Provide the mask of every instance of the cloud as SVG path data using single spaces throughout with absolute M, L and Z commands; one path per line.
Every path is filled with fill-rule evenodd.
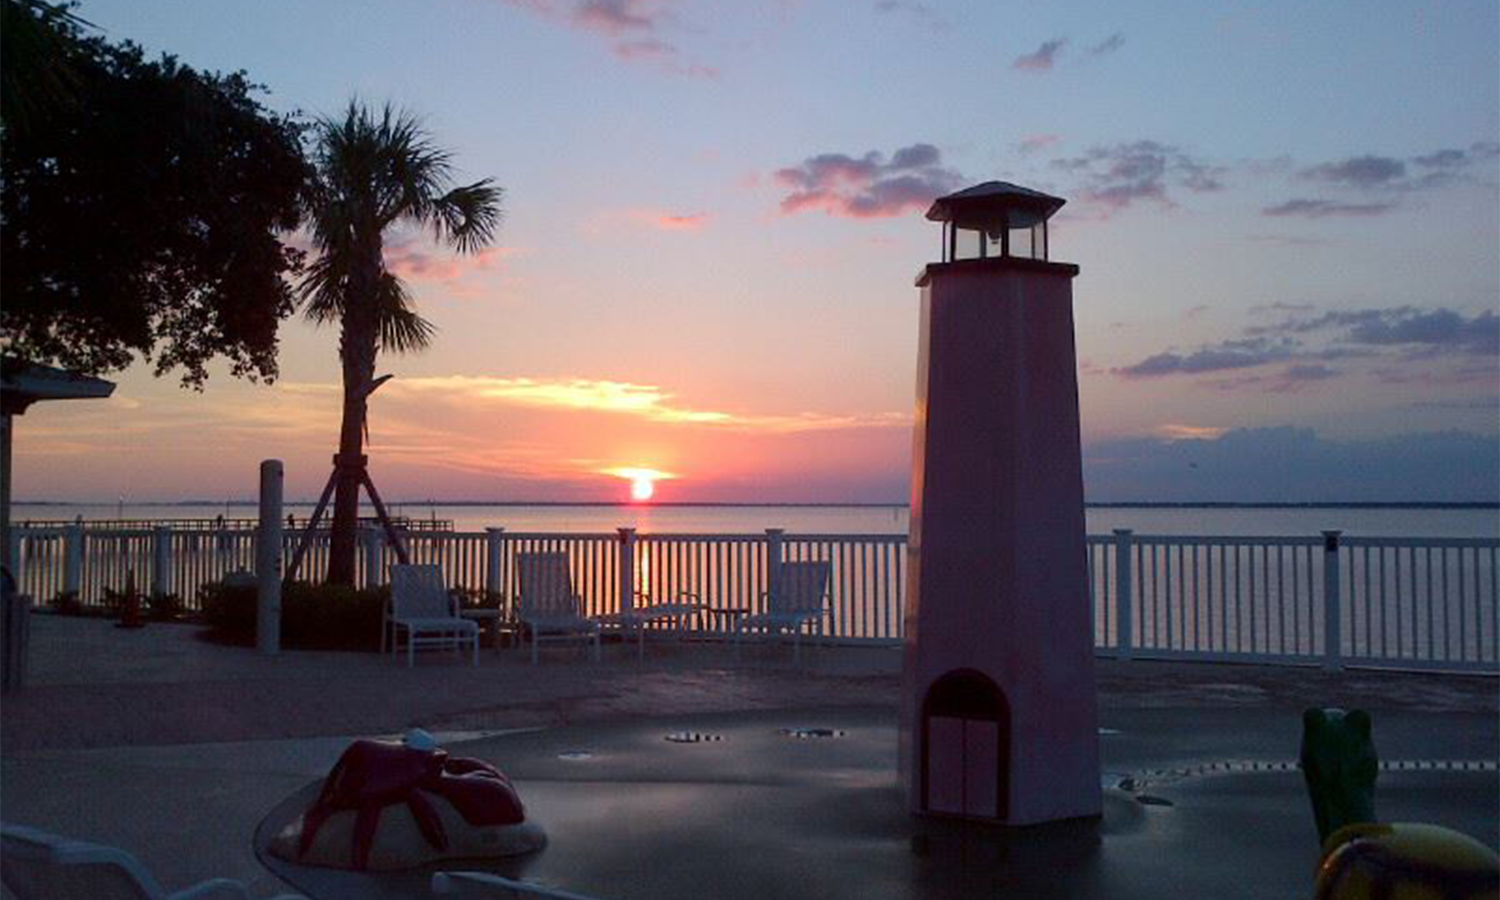
M 717 78 L 720 74 L 717 68 L 687 59 L 679 46 L 661 34 L 677 22 L 669 0 L 577 0 L 568 4 L 561 0 L 503 0 L 508 4 L 553 22 L 603 38 L 611 54 L 622 61 L 653 63 L 666 72 L 693 77 Z
M 523 252 L 517 247 L 490 247 L 472 254 L 462 255 L 439 249 L 416 237 L 388 239 L 384 248 L 384 258 L 387 269 L 400 278 L 421 282 L 454 282 L 471 273 L 498 269 L 503 260 Z
M 940 150 L 929 144 L 917 143 L 896 150 L 888 162 L 880 152 L 871 151 L 858 158 L 835 152 L 808 157 L 799 165 L 778 170 L 774 175 L 775 181 L 791 191 L 781 200 L 780 208 L 784 214 L 820 209 L 832 215 L 865 218 L 897 215 L 914 208 L 923 209 L 938 196 L 951 192 L 962 184 L 963 178 L 956 172 L 942 166 Z
M 1383 384 L 1459 385 L 1500 378 L 1500 316 L 1490 309 L 1471 315 L 1446 308 L 1401 307 L 1318 311 L 1307 305 L 1278 303 L 1251 308 L 1252 315 L 1278 314 L 1279 321 L 1246 327 L 1242 336 L 1185 350 L 1171 348 L 1110 371 L 1123 379 L 1232 375 L 1200 381 L 1201 385 L 1222 391 L 1295 392 L 1314 384 L 1353 374 L 1347 365 L 1336 367 L 1330 363 L 1364 361 L 1363 376 Z M 1275 372 L 1266 369 L 1279 362 L 1288 364 Z
M 1335 216 L 1366 217 L 1382 215 L 1396 209 L 1395 204 L 1387 202 L 1342 202 L 1323 199 L 1297 198 L 1261 210 L 1263 215 L 1277 217 L 1298 217 L 1314 219 Z
M 1012 68 L 1023 71 L 1038 72 L 1050 71 L 1053 67 L 1055 58 L 1068 41 L 1065 37 L 1045 41 L 1035 52 L 1018 56 L 1012 63 Z
M 1234 429 L 1210 438 L 1135 437 L 1088 442 L 1084 447 L 1084 473 L 1092 501 L 1323 502 L 1493 502 L 1500 499 L 1500 444 L 1490 436 L 1454 431 L 1409 434 L 1365 440 L 1329 440 L 1301 427 Z
M 1367 155 L 1314 166 L 1300 172 L 1301 178 L 1351 186 L 1361 188 L 1366 188 L 1390 184 L 1405 177 L 1406 167 L 1402 161 L 1392 158 Z
M 1153 431 L 1156 436 L 1170 440 L 1210 440 L 1220 438 L 1229 428 L 1212 426 L 1168 423 L 1156 427 Z
M 1089 50 L 1090 54 L 1097 56 L 1111 54 L 1124 45 L 1125 39 L 1122 32 L 1115 32 L 1099 43 L 1090 47 Z
M 1253 234 L 1246 237 L 1253 242 L 1267 245 L 1285 247 L 1300 247 L 1325 246 L 1331 243 L 1328 239 L 1294 235 L 1272 234 Z
M 1093 207 L 1102 218 L 1126 208 L 1141 200 L 1149 200 L 1166 207 L 1176 206 L 1170 196 L 1170 187 L 1174 184 L 1194 192 L 1210 192 L 1222 189 L 1225 168 L 1196 159 L 1177 147 L 1150 140 L 1140 140 L 1093 147 L 1081 156 L 1051 160 L 1051 166 L 1080 180 L 1080 201 Z
M 1249 329 L 1252 334 L 1304 335 L 1319 332 L 1333 332 L 1336 339 L 1346 345 L 1383 347 L 1440 348 L 1487 356 L 1500 356 L 1500 317 L 1491 309 L 1469 317 L 1449 308 L 1426 309 L 1404 306 L 1400 307 L 1344 310 L 1334 310 L 1309 318 L 1292 318 L 1277 324 Z
M 901 413 L 845 414 L 796 413 L 780 414 L 735 413 L 695 408 L 676 403 L 674 394 L 658 386 L 606 380 L 577 378 L 545 379 L 453 375 L 394 379 L 382 392 L 383 398 L 414 394 L 429 398 L 438 394 L 470 406 L 487 401 L 526 406 L 627 415 L 662 424 L 708 427 L 738 431 L 781 434 L 844 429 L 910 427 L 911 417 Z M 299 385 L 304 390 L 315 386 Z
M 1054 133 L 1027 135 L 1017 145 L 1017 149 L 1024 154 L 1031 153 L 1057 145 L 1060 141 L 1060 137 Z
M 1128 378 L 1147 378 L 1183 374 L 1200 374 L 1256 367 L 1290 358 L 1295 348 L 1290 342 L 1259 338 L 1223 341 L 1217 344 L 1203 346 L 1189 353 L 1168 351 L 1150 356 L 1137 363 L 1112 370 L 1115 374 Z
M 875 11 L 882 14 L 904 14 L 922 26 L 935 30 L 945 30 L 950 27 L 947 18 L 929 5 L 911 0 L 879 0 L 874 5 Z

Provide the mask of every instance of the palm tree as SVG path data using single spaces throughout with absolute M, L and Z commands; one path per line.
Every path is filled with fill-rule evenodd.
M 341 325 L 340 350 L 344 394 L 328 574 L 329 583 L 353 584 L 360 486 L 366 481 L 363 452 L 368 396 L 375 387 L 374 366 L 379 351 L 411 352 L 428 346 L 434 330 L 417 312 L 403 283 L 385 267 L 382 238 L 388 228 L 403 224 L 430 228 L 438 240 L 464 253 L 476 251 L 490 242 L 499 223 L 501 190 L 489 179 L 451 188 L 451 154 L 433 146 L 416 118 L 385 105 L 378 114 L 354 100 L 340 119 L 323 119 L 315 124 L 314 175 L 309 187 L 308 214 L 312 239 L 318 254 L 302 284 L 306 316 L 318 325 L 336 321 Z

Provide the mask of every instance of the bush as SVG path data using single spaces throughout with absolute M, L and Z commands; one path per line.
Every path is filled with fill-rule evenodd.
M 304 582 L 296 582 L 283 588 L 281 618 L 281 645 L 290 649 L 333 649 L 378 650 L 382 615 L 388 589 L 360 590 L 334 585 L 315 585 Z M 217 639 L 240 645 L 253 645 L 256 639 L 257 589 L 253 584 L 240 586 L 217 583 L 202 587 L 199 597 L 208 625 Z

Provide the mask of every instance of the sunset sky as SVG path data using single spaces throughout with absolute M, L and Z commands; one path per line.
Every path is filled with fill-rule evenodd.
M 391 235 L 386 254 L 439 332 L 425 354 L 383 358 L 376 371 L 395 375 L 371 403 L 372 474 L 390 499 L 626 500 L 634 468 L 658 470 L 657 500 L 903 502 L 907 497 L 917 333 L 916 271 L 939 254 L 939 228 L 921 217 L 933 197 L 986 179 L 1006 179 L 1068 198 L 1052 232 L 1052 257 L 1082 266 L 1074 286 L 1087 492 L 1091 500 L 1496 500 L 1500 488 L 1500 23 L 1495 2 L 1097 3 L 877 0 L 361 0 L 357 2 L 85 0 L 77 12 L 112 40 L 130 39 L 204 69 L 246 69 L 274 109 L 332 115 L 355 96 L 416 111 L 468 181 L 489 175 L 505 188 L 506 218 L 495 247 L 468 258 L 437 250 L 420 234 Z M 220 368 L 201 394 L 133 368 L 110 401 L 42 404 L 17 422 L 17 500 L 216 500 L 252 497 L 260 459 L 286 460 L 288 498 L 314 497 L 326 479 L 338 429 L 337 332 L 296 321 L 283 326 L 280 378 L 273 387 L 234 381 Z

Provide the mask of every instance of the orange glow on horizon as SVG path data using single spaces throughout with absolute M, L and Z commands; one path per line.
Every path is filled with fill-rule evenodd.
M 651 468 L 633 467 L 620 467 L 605 470 L 604 474 L 612 475 L 626 479 L 631 482 L 631 498 L 633 502 L 648 502 L 654 495 L 655 481 L 677 477 L 672 473 Z

